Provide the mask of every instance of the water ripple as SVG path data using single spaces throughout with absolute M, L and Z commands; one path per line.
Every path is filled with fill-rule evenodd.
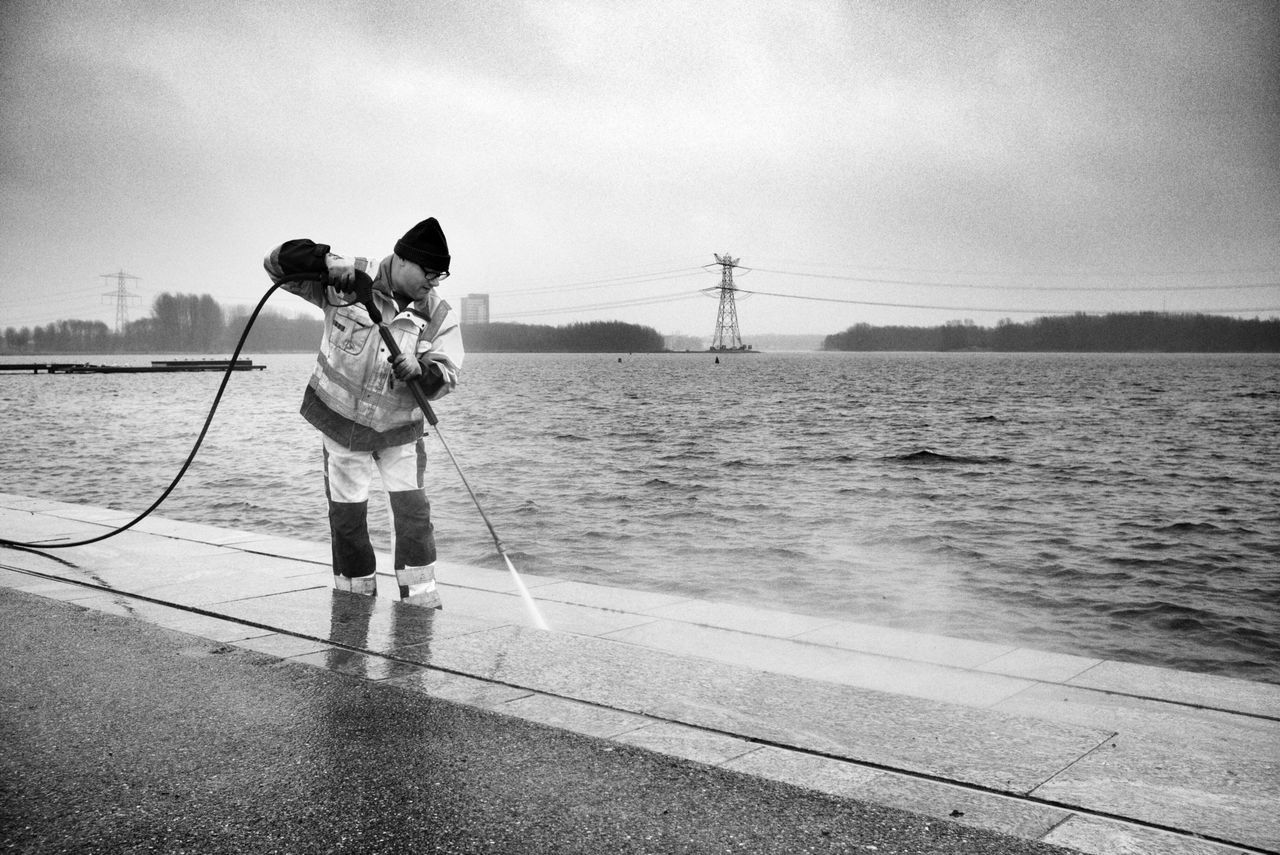
M 1280 420 L 1279 360 L 1271 356 L 904 354 L 761 354 L 711 367 L 700 355 L 635 355 L 622 365 L 607 355 L 472 354 L 458 392 L 438 403 L 442 430 L 522 571 L 1011 644 L 1280 682 L 1280 445 L 1273 441 Z M 219 379 L 202 375 L 0 376 L 6 418 L 0 421 L 0 474 L 10 490 L 140 512 L 166 487 L 190 449 Z M 317 438 L 296 412 L 313 356 L 256 356 L 269 370 L 234 376 L 199 458 L 159 512 L 182 519 L 324 542 L 328 526 Z M 428 487 L 441 555 L 449 560 L 505 568 L 437 440 L 428 439 Z M 372 537 L 382 549 L 390 542 L 386 503 L 371 502 Z

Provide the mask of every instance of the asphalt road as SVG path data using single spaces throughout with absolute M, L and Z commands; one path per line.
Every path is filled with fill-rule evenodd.
M 450 703 L 0 587 L 0 845 L 4 852 L 379 853 L 937 853 L 1046 855 L 1067 850 L 719 770 Z

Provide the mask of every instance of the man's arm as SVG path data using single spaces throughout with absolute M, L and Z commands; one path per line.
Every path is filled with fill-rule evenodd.
M 435 311 L 446 309 L 443 323 L 430 342 L 420 342 L 417 357 L 425 376 L 421 382 L 430 400 L 437 400 L 453 390 L 459 379 L 460 370 L 465 354 L 460 326 L 456 317 L 446 303 L 442 301 L 437 304 Z
M 351 261 L 332 254 L 329 245 L 316 243 L 308 239 L 296 239 L 287 241 L 271 250 L 264 259 L 264 268 L 274 283 L 278 284 L 286 277 L 298 274 L 315 274 L 316 280 L 284 283 L 281 287 L 323 308 L 325 304 L 325 290 L 327 286 L 332 286 L 343 292 L 354 290 L 354 267 Z

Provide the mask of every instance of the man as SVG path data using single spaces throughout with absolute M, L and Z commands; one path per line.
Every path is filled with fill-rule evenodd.
M 401 600 L 428 607 L 442 607 L 435 579 L 436 546 L 423 481 L 425 469 L 424 418 L 407 384 L 418 383 L 432 401 L 455 388 L 464 354 L 458 320 L 435 289 L 449 274 L 450 257 L 444 233 L 434 217 L 413 226 L 395 245 L 393 253 L 375 264 L 368 258 L 347 259 L 330 252 L 330 246 L 303 239 L 289 241 L 270 251 L 263 264 L 274 283 L 298 274 L 314 274 L 314 280 L 284 282 L 281 286 L 324 309 L 325 330 L 316 366 L 304 394 L 301 414 L 322 433 L 326 494 L 328 498 L 335 588 L 376 596 L 375 557 L 367 528 L 367 506 L 373 466 L 377 466 L 390 500 L 395 533 L 395 569 Z M 401 355 L 393 365 L 381 336 L 356 295 L 364 276 L 372 276 L 372 292 L 358 295 L 372 301 L 393 334 Z

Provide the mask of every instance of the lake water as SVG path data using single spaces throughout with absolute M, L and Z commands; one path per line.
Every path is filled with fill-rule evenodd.
M 768 353 L 714 357 L 708 354 L 470 354 L 459 391 L 437 405 L 442 430 L 517 566 L 524 572 L 1280 683 L 1280 357 L 1268 355 L 879 354 Z M 221 377 L 213 373 L 129 375 L 0 375 L 0 474 L 7 490 L 139 512 L 158 496 L 186 458 Z M 312 355 L 253 355 L 268 370 L 235 374 L 196 463 L 158 513 L 181 519 L 324 541 L 327 533 L 317 434 L 296 414 Z M 436 438 L 431 438 L 430 493 L 443 560 L 504 567 Z M 76 357 L 74 361 L 150 361 L 148 357 Z M 385 545 L 386 512 L 376 509 L 379 544 Z

